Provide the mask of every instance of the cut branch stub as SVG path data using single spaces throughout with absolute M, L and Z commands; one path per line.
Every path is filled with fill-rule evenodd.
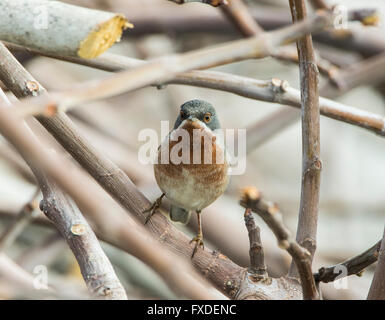
M 95 58 L 105 51 L 120 39 L 123 30 L 134 26 L 128 22 L 123 15 L 84 8 L 63 3 L 57 1 L 37 0 L 2 0 L 0 3 L 0 40 L 18 44 L 34 49 L 41 50 L 55 54 L 60 54 L 66 56 L 76 56 L 89 59 Z

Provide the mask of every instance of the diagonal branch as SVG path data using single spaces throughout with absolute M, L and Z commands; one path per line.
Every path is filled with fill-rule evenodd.
M 313 274 L 317 282 L 322 282 L 326 283 L 334 281 L 337 277 L 339 278 L 355 274 L 360 274 L 364 269 L 378 260 L 378 257 L 382 239 L 373 246 L 364 252 L 356 256 L 336 265 L 328 267 L 323 267 L 319 269 L 318 273 Z M 339 272 L 344 269 L 347 271 L 340 274 Z
M 140 232 L 135 230 L 141 225 L 136 225 L 127 218 L 122 221 L 111 213 L 108 218 L 105 213 L 111 211 L 109 207 L 97 200 L 101 190 L 93 188 L 84 180 L 84 176 L 74 169 L 70 179 L 63 169 L 69 167 L 68 161 L 59 158 L 54 154 L 47 153 L 36 140 L 30 137 L 11 114 L 0 103 L 0 111 L 3 115 L 0 130 L 17 148 L 20 153 L 31 162 L 44 168 L 50 178 L 52 174 L 54 179 L 64 189 L 69 191 L 77 204 L 82 204 L 82 208 L 88 208 L 87 213 L 94 213 L 95 220 L 99 221 L 99 233 L 103 235 L 103 239 L 117 242 L 120 247 L 136 256 L 151 266 L 174 288 L 188 297 L 199 299 L 206 299 L 213 298 L 213 294 L 204 292 L 202 283 L 194 277 L 189 274 L 191 268 L 176 256 L 166 251 L 157 243 L 149 242 L 144 229 Z M 123 172 L 104 156 L 96 151 L 78 131 L 69 118 L 62 112 L 51 118 L 40 117 L 38 119 L 55 137 L 90 173 L 100 184 L 108 189 L 120 203 L 130 211 L 137 213 L 138 218 L 144 218 L 143 211 L 149 207 L 150 203 Z M 4 60 L 3 69 L 0 67 L 0 77 L 17 97 L 40 94 L 46 91 L 18 62 L 4 47 L 0 51 Z M 178 251 L 186 250 L 190 247 L 187 237 Z M 159 237 L 168 230 L 167 229 L 160 231 Z M 48 210 L 53 199 L 48 199 Z M 184 271 L 175 274 L 177 268 Z M 86 226 L 79 228 L 87 230 Z M 163 223 L 159 222 L 160 229 Z M 234 266 L 236 270 L 241 267 Z M 31 91 L 30 87 L 36 89 Z M 60 196 L 58 201 L 62 202 Z M 66 222 L 66 226 L 70 225 Z
M 373 279 L 369 290 L 368 299 L 371 300 L 385 300 L 385 230 L 384 228 L 384 233 L 380 248 L 378 254 L 378 263 L 376 267 Z
M 300 245 L 294 240 L 291 238 L 289 230 L 284 225 L 282 221 L 282 216 L 277 206 L 274 204 L 263 199 L 259 191 L 253 187 L 248 187 L 243 190 L 242 197 L 240 204 L 244 207 L 250 209 L 261 217 L 274 233 L 278 241 L 279 247 L 288 251 L 297 267 L 302 288 L 304 300 L 313 300 L 319 298 L 311 268 L 311 256 L 308 250 Z
M 15 220 L 0 236 L 0 252 L 4 251 L 12 245 L 12 244 L 23 231 L 25 228 L 33 219 L 38 211 L 38 203 L 37 198 L 40 192 L 40 189 L 37 189 L 32 198 L 20 211 Z
M 249 11 L 243 0 L 229 0 L 225 5 L 221 6 L 222 11 L 229 20 L 233 22 L 233 23 L 239 30 L 243 35 L 247 37 L 254 36 L 258 34 L 263 33 L 264 31 L 255 20 L 249 12 Z
M 215 71 L 211 71 L 194 70 L 179 74 L 175 78 L 164 83 L 154 83 L 153 86 L 161 86 L 164 84 L 182 84 L 230 92 L 247 98 L 288 105 L 297 108 L 301 108 L 301 98 L 300 91 L 289 86 L 288 82 L 276 79 L 268 80 L 258 80 Z M 366 111 L 357 109 L 332 100 L 320 97 L 320 110 L 321 114 L 330 118 L 364 128 L 385 137 L 385 119 L 383 116 L 374 114 Z M 126 57 L 114 54 L 106 53 L 102 57 L 90 60 L 66 57 L 47 55 L 41 52 L 30 51 L 34 53 L 48 56 L 54 58 L 91 67 L 106 71 L 115 72 L 127 69 L 131 69 L 146 62 L 140 60 Z M 9 44 L 5 44 L 10 48 L 18 50 L 21 48 Z M 371 82 L 372 74 L 368 74 L 366 80 Z M 0 56 L 3 51 L 0 46 Z
M 64 193 L 49 179 L 36 162 L 22 152 L 20 152 L 26 162 L 31 169 L 43 194 L 43 199 L 40 204 L 41 209 L 54 224 L 70 247 L 80 267 L 83 278 L 93 298 L 102 299 L 126 300 L 127 297 L 124 289 L 116 275 L 114 270 L 110 262 L 101 247 L 95 235 L 77 207 L 68 196 Z M 41 153 L 47 152 L 38 143 L 32 132 L 26 124 L 22 122 L 21 129 L 31 136 L 31 143 L 34 144 L 44 152 Z
M 302 147 L 303 151 L 302 158 L 302 174 L 301 197 L 297 233 L 296 239 L 299 244 L 304 247 L 310 252 L 312 261 L 316 248 L 316 241 L 319 199 L 320 183 L 320 173 L 322 166 L 320 158 L 319 95 L 318 94 L 318 70 L 315 61 L 311 35 L 308 35 L 297 41 L 299 61 L 301 90 L 302 108 Z M 294 24 L 306 18 L 306 8 L 304 0 L 289 0 Z M 296 271 L 293 263 L 289 275 L 295 275 Z
M 234 41 L 177 55 L 162 57 L 139 66 L 131 70 L 123 71 L 104 79 L 86 82 L 71 90 L 58 93 L 54 95 L 35 97 L 33 102 L 28 100 L 29 107 L 21 111 L 33 114 L 46 111 L 52 112 L 61 107 L 70 107 L 82 103 L 109 97 L 137 89 L 152 83 L 169 80 L 179 73 L 198 68 L 206 68 L 237 61 L 255 58 L 261 58 L 272 54 L 276 47 L 299 38 L 311 32 L 323 29 L 331 23 L 333 17 L 332 13 L 319 12 L 314 16 L 291 26 L 270 32 L 266 32 L 258 36 L 246 39 Z
M 114 164 L 89 143 L 64 113 L 59 112 L 51 118 L 42 116 L 37 117 L 40 122 L 56 139 L 107 192 L 136 218 L 144 224 L 145 218 L 143 212 L 150 207 L 151 203 L 136 187 L 128 177 Z M 247 276 L 247 270 L 239 266 L 219 252 L 207 249 L 198 251 L 194 257 L 193 265 L 223 293 L 232 298 L 252 297 L 256 299 L 293 299 L 293 291 L 299 294 L 300 288 L 296 282 L 285 279 L 273 279 L 274 285 L 286 288 L 282 291 L 274 290 L 274 286 L 259 282 L 250 284 Z M 188 266 L 178 267 L 178 259 L 172 255 L 171 260 L 167 259 L 168 254 L 154 243 L 148 244 L 147 240 L 142 238 L 146 231 L 136 233 L 136 227 L 125 223 L 118 222 L 114 229 L 104 230 L 110 223 L 108 218 L 103 211 L 99 218 L 105 218 L 98 225 L 98 235 L 104 240 L 136 256 L 151 266 L 174 287 L 189 287 L 186 296 L 204 298 L 205 292 L 189 281 L 190 277 L 186 278 L 184 272 L 180 275 L 181 270 L 189 270 Z M 18 97 L 39 94 L 45 92 L 44 88 L 23 68 L 5 48 L 1 49 L 0 44 L 0 55 L 4 64 L 0 71 L 0 78 L 12 91 Z M 192 250 L 188 237 L 173 226 L 163 214 L 154 214 L 145 228 L 156 238 L 174 252 L 190 258 Z M 89 211 L 95 210 L 97 214 L 102 207 L 93 203 L 98 199 L 96 191 L 92 191 L 88 186 L 80 187 L 81 177 L 76 178 L 77 183 L 71 186 L 90 201 L 88 205 L 93 205 Z M 48 161 L 43 157 L 40 162 L 50 166 L 64 167 L 55 160 Z M 85 201 L 77 195 L 76 201 Z M 178 272 L 176 278 L 173 271 Z M 92 199 L 87 198 L 92 193 Z M 42 156 L 39 152 L 36 156 Z

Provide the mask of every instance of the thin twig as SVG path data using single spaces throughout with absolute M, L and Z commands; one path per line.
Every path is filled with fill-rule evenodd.
M 243 35 L 247 37 L 254 36 L 263 32 L 264 31 L 255 20 L 249 12 L 247 7 L 242 0 L 228 0 L 226 5 L 221 6 L 222 11 L 227 17 L 240 31 Z
M 37 189 L 30 201 L 25 205 L 23 207 L 17 216 L 15 221 L 1 234 L 0 239 L 0 252 L 4 251 L 12 245 L 12 244 L 23 231 L 27 225 L 31 222 L 38 212 L 38 203 L 37 198 L 40 192 L 40 189 Z
M 302 176 L 301 195 L 299 215 L 296 241 L 310 252 L 312 261 L 316 248 L 316 242 L 319 200 L 320 182 L 320 173 L 322 166 L 320 158 L 320 129 L 319 120 L 320 116 L 319 105 L 318 82 L 318 70 L 315 61 L 311 35 L 308 35 L 297 41 L 300 75 L 302 108 Z M 306 18 L 306 8 L 304 0 L 289 0 L 290 7 L 294 24 Z M 295 275 L 296 271 L 293 263 L 289 275 Z
M 343 94 L 363 84 L 368 85 L 375 85 L 385 80 L 385 75 L 383 71 L 385 68 L 385 53 L 382 53 L 358 62 L 346 68 L 336 71 L 333 76 L 331 81 L 330 81 L 321 89 L 323 94 L 329 97 L 332 97 Z
M 300 245 L 294 240 L 292 238 L 288 229 L 284 225 L 282 221 L 282 216 L 277 206 L 273 203 L 267 201 L 262 198 L 260 193 L 255 187 L 248 187 L 243 190 L 240 203 L 243 207 L 248 208 L 259 215 L 271 229 L 277 238 L 279 247 L 286 250 L 291 256 L 298 270 L 302 288 L 304 300 L 315 299 L 319 298 L 311 268 L 311 256 L 308 250 Z
M 250 247 L 249 251 L 250 261 L 250 266 L 249 271 L 250 273 L 259 277 L 267 277 L 266 266 L 264 260 L 264 254 L 260 236 L 260 231 L 259 227 L 255 225 L 255 221 L 251 212 L 251 209 L 247 208 L 244 215 L 245 224 L 248 231 L 249 241 Z
M 318 272 L 314 274 L 315 280 L 318 282 L 322 282 L 326 283 L 334 281 L 338 277 L 339 280 L 343 277 L 355 274 L 361 274 L 365 268 L 377 261 L 379 253 L 382 239 L 373 246 L 364 252 L 358 255 L 343 262 L 333 266 L 325 267 L 320 268 Z M 347 270 L 344 273 L 343 270 Z
M 170 1 L 179 4 L 184 4 L 193 2 L 197 2 L 210 5 L 214 7 L 220 6 L 221 5 L 226 4 L 227 0 L 168 0 Z
M 382 242 L 381 240 L 381 245 L 378 254 L 378 263 L 376 267 L 374 275 L 369 291 L 368 296 L 368 300 L 385 300 L 385 229 L 384 227 L 384 232 Z

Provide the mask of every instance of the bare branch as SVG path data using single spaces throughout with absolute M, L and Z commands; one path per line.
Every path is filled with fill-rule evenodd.
M 23 231 L 24 229 L 31 221 L 36 215 L 38 208 L 38 204 L 37 197 L 41 190 L 37 189 L 32 198 L 21 210 L 17 216 L 14 222 L 1 234 L 0 239 L 0 252 L 6 250 L 16 239 Z
M 61 191 L 53 182 L 48 183 L 40 183 L 43 194 L 43 199 L 40 204 L 40 208 L 45 214 L 54 224 L 68 244 L 77 259 L 83 277 L 92 297 L 98 299 L 126 300 L 127 298 L 124 288 L 117 277 L 111 264 L 101 247 L 97 238 L 88 223 L 72 200 Z
M 226 4 L 227 0 L 168 0 L 178 4 L 184 4 L 193 2 L 197 2 L 210 5 L 214 7 L 220 6 L 221 5 Z
M 40 169 L 36 162 L 31 161 L 29 157 L 24 156 L 24 159 L 31 169 L 37 180 L 40 188 L 43 194 L 43 199 L 40 204 L 42 210 L 60 232 L 69 245 L 79 264 L 85 282 L 92 296 L 99 299 L 127 299 L 125 291 L 117 277 L 110 262 L 101 247 L 95 235 L 82 215 L 79 210 L 65 194 L 52 183 Z M 16 233 L 20 227 L 20 223 L 16 223 L 16 228 L 11 228 L 11 234 L 5 234 L 5 241 Z M 25 131 L 30 133 L 33 138 L 35 137 L 27 125 L 24 125 Z M 37 142 L 32 139 L 38 147 L 44 150 Z M 25 219 L 21 227 L 29 220 Z
M 233 75 L 221 72 L 194 70 L 177 75 L 174 79 L 163 83 L 155 83 L 154 86 L 160 86 L 164 84 L 182 84 L 230 92 L 247 98 L 288 105 L 297 108 L 301 108 L 301 102 L 300 91 L 289 86 L 288 82 L 277 79 L 267 80 L 255 80 L 250 78 Z M 370 130 L 382 136 L 385 136 L 385 117 L 339 103 L 332 100 L 320 97 L 320 111 L 322 115 Z M 126 57 L 114 54 L 107 53 L 96 59 L 89 60 L 48 55 L 50 57 L 83 65 L 107 71 L 114 72 L 133 68 L 146 62 L 140 60 Z M 14 49 L 19 48 L 9 44 L 7 46 Z M 46 55 L 41 52 L 31 51 L 37 54 Z M 0 47 L 0 57 L 2 51 Z M 368 74 L 368 79 L 370 78 L 370 74 Z
M 97 201 L 100 190 L 90 185 L 78 170 L 72 170 L 72 178 L 62 169 L 70 166 L 68 162 L 54 154 L 48 153 L 33 139 L 25 132 L 25 128 L 20 126 L 17 121 L 3 119 L 10 127 L 4 125 L 0 128 L 6 137 L 12 142 L 23 157 L 44 168 L 49 177 L 53 177 L 63 189 L 67 190 L 78 204 L 87 209 L 87 214 L 94 214 L 93 217 L 98 223 L 99 234 L 103 234 L 104 240 L 115 241 L 126 250 L 153 267 L 173 288 L 189 297 L 197 299 L 208 299 L 216 297 L 206 291 L 203 286 L 186 263 L 176 256 L 163 249 L 160 244 L 150 241 L 145 230 L 137 231 L 142 226 L 133 224 L 127 217 L 119 219 L 103 202 Z M 131 212 L 138 213 L 139 218 L 144 218 L 143 211 L 149 207 L 150 203 L 136 188 L 125 174 L 104 156 L 96 152 L 80 134 L 65 114 L 59 113 L 53 118 L 39 118 L 40 122 L 46 126 L 71 154 L 81 157 L 92 175 L 105 187 L 112 188 L 111 192 L 125 204 Z M 28 95 L 28 91 L 24 87 L 29 83 L 34 83 L 37 90 L 32 93 L 45 92 L 44 88 L 17 62 L 12 55 L 3 51 L 6 55 L 4 68 L 12 67 L 19 72 L 3 72 L 0 76 L 7 84 L 11 83 L 13 92 L 18 96 Z M 183 245 L 183 251 L 190 247 L 186 236 Z M 0 109 L 13 119 L 13 116 L 0 104 Z M 104 212 L 110 212 L 108 218 Z M 48 204 L 52 203 L 49 198 Z
M 316 241 L 319 199 L 320 183 L 320 173 L 322 166 L 320 155 L 319 97 L 318 90 L 318 70 L 315 61 L 311 35 L 308 35 L 297 41 L 299 61 L 301 90 L 302 110 L 302 175 L 301 198 L 296 241 L 310 252 L 312 261 L 316 247 Z M 304 0 L 289 0 L 291 10 L 294 24 L 295 23 L 306 18 L 306 8 Z M 293 276 L 296 272 L 293 264 L 289 274 Z
M 71 90 L 35 98 L 33 102 L 29 101 L 29 107 L 22 108 L 21 112 L 24 113 L 34 114 L 44 112 L 52 113 L 60 107 L 66 108 L 86 102 L 109 97 L 140 88 L 155 82 L 163 82 L 172 79 L 176 74 L 196 68 L 207 68 L 222 64 L 253 58 L 260 58 L 265 57 L 273 53 L 274 49 L 280 45 L 299 38 L 304 35 L 321 29 L 329 25 L 332 19 L 333 15 L 328 13 L 319 12 L 318 14 L 297 24 L 272 32 L 262 34 L 258 36 L 242 40 L 239 40 L 178 55 L 162 57 L 139 66 L 131 70 L 123 71 L 107 78 L 96 81 L 90 81 L 82 84 Z
M 7 256 L 0 252 L 0 279 L 2 284 L 7 283 L 11 284 L 15 291 L 20 293 L 29 294 L 34 297 L 39 299 L 56 297 L 59 295 L 53 289 L 47 286 L 47 288 L 42 288 L 38 291 L 34 285 L 34 277 L 23 269 Z
M 144 211 L 150 207 L 150 202 L 121 170 L 102 154 L 96 151 L 80 133 L 67 116 L 63 113 L 59 113 L 50 118 L 41 116 L 37 118 L 44 126 L 57 140 L 99 183 L 112 196 L 134 216 L 143 223 L 145 219 Z M 115 228 L 104 230 L 111 222 L 111 217 L 106 217 L 105 212 L 99 213 L 103 206 L 94 202 L 98 199 L 98 190 L 92 190 L 88 185 L 81 187 L 81 177 L 73 177 L 69 183 L 76 181 L 74 186 L 76 195 L 83 197 L 74 199 L 93 206 L 87 212 L 96 212 L 102 220 L 98 225 L 97 235 L 104 240 L 136 256 L 151 266 L 175 288 L 187 288 L 186 296 L 202 298 L 206 291 L 199 289 L 195 289 L 199 282 L 190 287 L 189 277 L 186 278 L 181 270 L 188 272 L 189 266 L 178 267 L 178 258 L 173 256 L 168 260 L 168 253 L 154 243 L 150 243 L 144 238 L 145 231 L 136 235 L 136 225 L 117 222 Z M 300 299 L 300 284 L 289 279 L 273 279 L 268 283 L 251 281 L 247 276 L 247 270 L 237 265 L 221 253 L 206 248 L 197 252 L 192 264 L 222 292 L 231 298 L 276 299 Z M 6 50 L 0 50 L 3 66 L 8 71 L 0 73 L 0 77 L 12 90 L 19 97 L 46 91 Z M 157 239 L 179 254 L 190 257 L 193 249 L 190 244 L 189 238 L 178 230 L 161 214 L 154 214 L 145 228 Z M 64 164 L 60 165 L 60 159 L 48 161 L 45 165 L 63 168 Z M 27 86 L 31 82 L 37 90 L 30 92 Z M 274 290 L 277 286 L 284 287 L 283 291 Z M 66 173 L 62 179 L 69 178 Z M 93 199 L 85 200 L 91 195 Z M 51 153 L 48 157 L 55 157 Z M 174 272 L 179 273 L 176 278 Z M 32 152 L 36 151 L 32 146 Z
M 363 84 L 368 85 L 374 85 L 378 84 L 385 79 L 385 76 L 383 71 L 385 67 L 385 53 L 382 53 L 356 63 L 346 68 L 338 70 L 333 74 L 332 81 L 329 81 L 321 90 L 324 95 L 331 97 L 343 94 Z
M 378 262 L 369 292 L 368 297 L 369 300 L 385 300 L 385 228 L 384 230 L 384 234 L 378 254 Z
M 250 13 L 247 7 L 242 0 L 229 0 L 226 4 L 221 7 L 222 11 L 227 17 L 240 31 L 243 35 L 247 37 L 254 36 L 265 31 L 257 23 L 254 19 Z
M 255 225 L 255 221 L 251 212 L 251 209 L 247 208 L 244 215 L 245 224 L 248 231 L 249 240 L 250 246 L 249 254 L 250 258 L 250 266 L 249 271 L 250 273 L 262 278 L 267 277 L 266 266 L 264 260 L 264 254 L 260 236 L 260 231 L 259 227 Z
M 71 5 L 56 1 L 55 2 L 44 0 L 3 0 L 0 4 L 0 39 L 6 41 L 13 42 L 24 46 L 59 54 L 87 58 L 93 58 L 98 56 L 119 40 L 124 29 L 132 25 L 121 15 Z M 43 11 L 38 15 L 36 9 Z M 42 30 L 44 30 L 44 36 L 42 36 Z M 60 37 L 56 36 L 60 33 Z
M 381 243 L 381 239 L 373 246 L 364 252 L 356 256 L 336 265 L 328 267 L 323 267 L 319 269 L 318 273 L 313 274 L 317 282 L 322 282 L 326 283 L 334 281 L 336 278 L 341 279 L 341 277 L 356 274 L 361 274 L 365 268 L 377 261 L 380 249 Z M 346 268 L 347 273 L 341 273 L 340 271 L 344 269 Z
M 261 217 L 274 233 L 277 238 L 279 247 L 288 251 L 291 256 L 297 268 L 301 282 L 303 294 L 303 299 L 307 300 L 310 299 L 319 299 L 319 297 L 313 275 L 311 269 L 311 256 L 308 250 L 300 245 L 294 240 L 291 238 L 289 230 L 283 225 L 281 213 L 276 205 L 263 199 L 259 191 L 255 187 L 244 188 L 240 204 L 244 207 L 250 209 Z

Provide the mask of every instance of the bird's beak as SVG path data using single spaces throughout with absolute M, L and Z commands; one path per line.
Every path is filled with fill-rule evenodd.
M 190 116 L 186 119 L 189 121 L 194 122 L 198 120 L 198 119 L 192 116 Z

